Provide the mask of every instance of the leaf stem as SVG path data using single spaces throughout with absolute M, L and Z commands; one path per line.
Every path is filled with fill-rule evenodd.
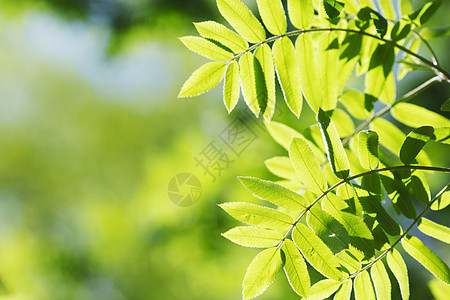
M 343 145 L 345 145 L 360 131 L 372 123 L 376 119 L 382 116 L 390 111 L 394 107 L 399 103 L 407 101 L 431 86 L 433 84 L 440 80 L 439 76 L 435 76 L 409 92 L 403 96 L 395 102 L 386 106 L 364 122 L 357 127 L 354 132 L 349 135 L 342 140 Z
M 356 272 L 349 276 L 347 279 L 350 279 L 355 277 L 362 272 L 367 269 L 374 265 L 375 263 L 387 255 L 407 234 L 422 217 L 428 210 L 432 205 L 432 204 L 440 198 L 443 193 L 450 189 L 450 183 L 449 183 L 431 200 L 423 210 L 413 221 L 410 225 L 396 241 L 391 245 L 380 255 L 375 259 Z
M 382 38 L 374 34 L 366 32 L 361 30 L 357 30 L 345 28 L 339 28 L 329 27 L 327 28 L 319 28 L 301 29 L 295 30 L 278 35 L 273 36 L 263 41 L 257 43 L 253 45 L 247 49 L 234 56 L 233 60 L 234 60 L 242 56 L 242 55 L 255 49 L 266 43 L 269 43 L 284 37 L 294 36 L 306 33 L 317 32 L 327 32 L 336 31 L 345 32 L 364 35 L 378 40 L 397 48 L 402 51 L 410 55 L 415 57 L 435 71 L 441 80 L 445 81 L 450 82 L 450 74 L 438 64 L 436 64 L 426 58 L 391 40 Z

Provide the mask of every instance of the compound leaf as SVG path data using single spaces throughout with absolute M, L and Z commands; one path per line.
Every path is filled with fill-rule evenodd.
M 368 72 L 365 79 L 365 93 L 369 95 L 384 102 L 391 103 L 394 99 L 389 99 L 389 101 L 385 101 L 381 96 L 383 92 L 386 87 L 390 87 L 388 81 L 393 81 L 393 75 L 392 68 L 394 64 L 395 56 L 395 52 L 393 47 L 386 44 L 378 45 L 373 54 L 370 61 Z

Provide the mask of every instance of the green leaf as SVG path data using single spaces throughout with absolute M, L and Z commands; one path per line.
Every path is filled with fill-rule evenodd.
M 275 109 L 275 103 L 276 99 L 275 94 L 275 71 L 271 48 L 266 44 L 265 43 L 255 51 L 255 59 L 257 59 L 262 69 L 264 77 L 264 81 L 267 92 L 267 104 L 265 108 L 264 116 L 267 121 L 270 121 L 274 113 Z
M 371 17 L 376 28 L 376 30 L 379 36 L 382 38 L 386 35 L 387 31 L 387 27 L 388 25 L 387 21 L 382 15 L 377 12 L 373 10 L 372 9 L 371 16 Z
M 419 221 L 418 225 L 418 229 L 424 233 L 425 234 L 439 240 L 448 244 L 450 244 L 450 228 L 446 226 L 438 224 L 432 221 L 422 217 Z
M 254 68 L 255 84 L 256 93 L 257 97 L 257 102 L 261 113 L 263 114 L 267 111 L 266 110 L 268 103 L 268 90 L 264 71 L 260 61 L 254 55 L 254 60 L 253 64 Z
M 402 240 L 402 245 L 405 250 L 409 255 L 415 259 L 421 264 L 429 271 L 439 279 L 448 284 L 450 284 L 450 269 L 442 259 L 433 252 L 426 246 L 417 237 L 406 235 Z
M 241 1 L 237 0 L 217 0 L 217 4 L 220 12 L 232 27 L 245 39 L 251 43 L 256 43 L 265 40 L 266 36 L 264 28 L 261 24 L 255 17 L 252 13 Z
M 316 57 L 318 69 L 316 72 L 319 72 L 321 88 L 323 93 L 322 109 L 326 111 L 335 109 L 337 102 L 339 81 L 337 79 L 339 76 L 339 44 L 338 37 L 336 32 L 330 32 L 322 34 L 321 35 L 318 42 L 318 48 Z
M 306 100 L 311 108 L 317 113 L 322 104 L 323 95 L 321 88 L 319 75 L 317 71 L 318 69 L 316 54 L 314 50 L 314 42 L 310 34 L 303 34 L 298 36 L 295 47 L 296 49 L 298 63 L 300 70 L 301 87 Z
M 444 283 L 436 278 L 433 278 L 432 280 L 428 282 L 428 285 L 433 295 L 435 300 L 448 300 L 448 296 L 450 293 L 450 285 Z
M 419 153 L 425 145 L 430 139 L 434 139 L 434 128 L 430 126 L 423 126 L 414 130 L 409 133 L 400 150 L 400 157 L 401 161 L 405 164 L 410 164 L 417 163 L 415 159 Z
M 348 246 L 348 235 L 346 231 L 342 225 L 333 217 L 324 211 L 318 208 L 314 207 L 310 209 L 307 215 L 307 222 L 308 226 L 312 229 L 321 240 L 333 250 L 337 252 L 347 248 Z
M 416 24 L 417 26 L 421 26 L 429 20 L 434 14 L 438 9 L 442 1 L 443 0 L 437 0 L 435 1 L 427 2 L 424 6 L 408 16 L 412 22 Z
M 275 35 L 285 34 L 287 28 L 287 24 L 284 10 L 282 5 L 281 0 L 257 0 L 258 7 L 262 20 L 269 32 Z
M 443 127 L 441 128 L 434 128 L 435 141 L 441 143 L 446 144 L 450 144 L 450 127 Z
M 407 269 L 406 265 L 400 253 L 393 248 L 387 253 L 387 262 L 390 269 L 396 278 L 399 284 L 401 293 L 403 300 L 409 299 L 410 292 L 409 287 L 409 281 Z
M 245 226 L 240 226 L 233 228 L 226 232 L 221 235 L 237 244 L 245 247 L 249 247 L 264 248 L 276 246 L 280 242 L 283 240 L 283 236 L 280 232 L 276 231 L 253 227 Z
M 365 130 L 358 133 L 358 154 L 362 167 L 369 170 L 373 170 L 377 168 L 379 163 L 378 152 L 378 135 L 375 131 Z
M 383 11 L 383 15 L 387 17 L 386 18 L 394 20 L 396 19 L 395 8 L 394 10 L 393 1 L 391 0 L 380 0 L 380 3 Z
M 325 276 L 339 281 L 342 277 L 342 274 L 338 268 L 340 266 L 336 258 L 328 247 L 315 234 L 310 228 L 303 224 L 300 223 L 295 226 L 292 236 L 295 243 L 309 263 L 318 271 Z
M 229 114 L 232 111 L 236 105 L 238 101 L 240 92 L 239 73 L 239 68 L 237 62 L 233 60 L 228 66 L 225 74 L 225 78 L 223 94 L 224 103 Z
M 212 42 L 200 37 L 189 36 L 179 38 L 182 43 L 188 48 L 192 51 L 212 60 L 227 61 L 233 58 L 233 54 L 223 49 Z
M 348 274 L 352 274 L 360 270 L 361 268 L 361 262 L 358 261 L 347 249 L 336 254 L 336 258 L 337 258 L 339 263 L 348 270 Z
M 433 203 L 430 208 L 433 210 L 441 210 L 447 207 L 450 203 L 450 191 L 447 191 L 443 193 L 442 196 Z
M 345 281 L 340 288 L 336 293 L 333 299 L 336 300 L 350 300 L 351 298 L 351 294 L 353 286 L 352 285 L 352 280 L 350 279 L 346 281 Z
M 346 33 L 345 38 L 341 41 L 340 54 L 340 69 L 338 81 L 338 94 L 342 93 L 349 78 L 352 73 L 359 58 L 359 54 L 361 49 L 362 43 L 362 35 L 358 35 Z M 349 29 L 358 29 L 353 27 L 354 21 L 349 22 Z M 347 1 L 353 1 L 349 0 Z
M 389 277 L 389 276 L 383 263 L 380 259 L 371 267 L 371 275 L 374 285 L 376 291 L 377 299 L 380 300 L 390 300 L 391 298 L 391 283 Z
M 368 72 L 365 79 L 365 93 L 372 96 L 376 99 L 379 99 L 383 92 L 384 88 L 393 88 L 387 83 L 393 80 L 393 75 L 392 68 L 394 63 L 395 57 L 395 53 L 393 47 L 387 44 L 382 44 L 377 46 L 377 47 L 371 58 L 369 67 Z M 390 98 L 388 102 L 381 98 L 382 102 L 393 103 Z
M 318 120 L 321 131 L 326 147 L 328 159 L 334 174 L 339 178 L 343 179 L 349 176 L 349 172 L 350 166 L 344 149 L 334 124 L 325 112 L 321 109 L 319 109 Z
M 299 29 L 309 29 L 312 24 L 314 14 L 313 1 L 311 0 L 288 0 L 287 5 L 288 3 L 288 11 L 290 20 L 295 27 Z
M 302 107 L 302 95 L 300 86 L 299 67 L 296 58 L 295 49 L 291 41 L 288 37 L 284 37 L 276 41 L 273 46 L 273 55 L 279 80 L 283 93 L 286 102 L 291 111 L 299 118 Z
M 291 143 L 289 150 L 289 157 L 297 175 L 307 188 L 314 193 L 319 194 L 326 190 L 327 184 L 325 176 L 317 160 L 308 144 L 305 139 L 299 138 L 294 138 Z
M 279 157 L 275 157 L 268 159 L 264 162 L 268 170 L 275 175 L 279 177 L 287 179 L 293 181 L 298 181 L 298 177 L 297 176 L 289 158 L 290 157 L 281 156 L 277 156 Z
M 309 203 L 304 197 L 299 194 L 292 191 L 276 183 L 252 177 L 238 177 L 242 185 L 248 190 L 258 197 L 265 200 L 269 201 L 274 204 L 282 208 L 287 212 L 290 212 L 297 215 L 303 209 L 308 207 Z
M 339 99 L 349 113 L 354 117 L 358 119 L 363 120 L 368 119 L 371 115 L 370 110 L 366 109 L 365 104 L 365 99 L 364 95 L 359 91 L 351 89 L 346 91 L 341 95 Z
M 219 205 L 222 209 L 226 211 L 229 215 L 238 220 L 242 222 L 247 224 L 256 226 L 260 228 L 279 230 L 279 231 L 284 232 L 295 222 L 292 217 L 280 211 L 273 209 L 248 203 L 240 202 L 231 202 L 225 203 Z
M 411 31 L 412 27 L 410 23 L 402 19 L 395 23 L 395 24 L 391 31 L 391 39 L 396 42 L 401 40 L 405 38 Z
M 260 113 L 260 109 L 258 101 L 258 97 L 256 87 L 256 81 L 254 67 L 254 57 L 252 53 L 248 52 L 240 57 L 239 66 L 240 80 L 244 96 L 245 101 L 252 112 L 258 117 L 259 113 Z
M 375 294 L 373 288 L 373 287 L 369 274 L 366 269 L 356 276 L 354 281 L 355 299 L 358 300 L 376 300 Z
M 413 10 L 412 0 L 404 0 L 400 1 L 400 14 L 401 16 L 410 14 L 414 11 Z
M 415 128 L 426 125 L 434 127 L 450 127 L 450 120 L 441 115 L 431 111 L 423 107 L 414 104 L 408 103 L 400 103 L 395 105 L 391 111 L 392 116 L 398 121 L 408 126 Z
M 323 4 L 325 11 L 327 15 L 330 19 L 333 19 L 338 17 L 342 11 L 344 7 L 344 4 L 345 3 L 334 0 L 323 0 Z
M 331 279 L 325 279 L 316 283 L 311 287 L 310 292 L 306 300 L 320 300 L 325 299 L 332 295 L 342 284 L 342 282 L 333 280 Z
M 235 53 L 239 53 L 247 49 L 248 45 L 247 41 L 237 34 L 224 26 L 223 25 L 213 21 L 206 21 L 202 22 L 194 23 L 195 26 L 200 35 L 207 39 L 210 39 L 216 41 L 232 50 L 234 54 Z
M 309 275 L 306 264 L 303 258 L 295 244 L 289 239 L 286 239 L 283 245 L 282 249 L 285 255 L 286 261 L 284 265 L 284 270 L 286 274 L 288 280 L 291 286 L 296 293 L 301 296 L 306 297 L 308 294 L 310 287 L 310 280 Z
M 430 200 L 431 195 L 428 183 L 422 171 L 420 170 L 412 170 L 410 180 L 407 184 L 407 186 L 410 190 L 416 197 L 418 200 L 424 204 L 428 204 Z
M 359 55 L 360 56 L 359 63 L 357 66 L 357 75 L 359 76 L 367 72 L 369 68 L 371 60 L 373 56 L 374 52 L 379 44 L 377 40 L 367 36 L 363 36 L 362 38 L 362 42 L 361 49 Z
M 205 64 L 196 70 L 188 79 L 183 85 L 178 96 L 179 98 L 196 96 L 204 93 L 210 90 L 216 86 L 220 81 L 225 73 L 226 67 L 226 63 L 216 62 L 211 62 Z
M 270 248 L 265 250 L 264 250 L 257 255 L 250 264 L 244 277 L 242 285 L 243 289 L 243 299 L 251 299 L 256 297 L 263 293 L 269 286 L 273 281 L 278 273 L 282 263 L 281 252 L 280 248 Z
M 445 101 L 442 105 L 440 109 L 442 111 L 444 111 L 449 112 L 450 110 L 450 99 L 449 99 Z
M 340 109 L 335 109 L 332 114 L 331 117 L 332 122 L 335 124 L 339 137 L 343 138 L 352 134 L 355 129 L 354 124 L 350 116 L 342 110 Z

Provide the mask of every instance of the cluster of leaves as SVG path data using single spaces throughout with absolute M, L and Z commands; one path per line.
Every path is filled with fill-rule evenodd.
M 180 40 L 191 50 L 215 61 L 207 63 L 194 72 L 181 89 L 180 98 L 199 95 L 213 88 L 224 78 L 223 100 L 229 112 L 234 108 L 242 91 L 246 104 L 256 116 L 264 115 L 270 135 L 288 151 L 288 156 L 274 157 L 266 161 L 266 167 L 283 181 L 275 182 L 249 177 L 240 177 L 241 183 L 256 196 L 271 203 L 270 207 L 241 202 L 225 203 L 220 207 L 236 219 L 249 225 L 236 227 L 222 235 L 241 246 L 264 248 L 249 265 L 243 283 L 243 298 L 250 299 L 263 293 L 282 267 L 294 292 L 307 299 L 323 299 L 335 294 L 334 299 L 350 299 L 353 289 L 356 299 L 391 299 L 391 284 L 384 261 L 397 279 L 403 299 L 409 299 L 409 285 L 407 269 L 401 254 L 395 247 L 399 245 L 441 281 L 450 284 L 450 270 L 446 263 L 417 238 L 408 234 L 415 225 L 425 234 L 450 244 L 450 229 L 423 217 L 428 210 L 442 210 L 450 204 L 450 183 L 432 198 L 423 170 L 449 173 L 450 169 L 432 166 L 429 157 L 422 149 L 428 141 L 450 144 L 450 119 L 406 101 L 437 81 L 450 82 L 449 75 L 438 63 L 431 48 L 421 34 L 434 30 L 421 27 L 439 7 L 440 1 L 430 2 L 414 12 L 410 1 L 401 1 L 401 15 L 397 16 L 391 0 L 381 0 L 378 8 L 369 0 L 357 2 L 353 0 L 336 1 L 288 0 L 287 7 L 290 23 L 298 29 L 287 31 L 288 23 L 281 0 L 256 0 L 264 26 L 240 0 L 217 0 L 219 11 L 237 32 L 213 21 L 194 23 L 202 37 L 184 37 Z M 317 123 L 310 126 L 304 135 L 283 124 L 271 120 L 275 109 L 275 77 L 277 77 L 287 105 L 296 116 L 301 116 L 303 97 L 317 116 Z M 413 69 L 429 69 L 437 75 L 403 97 L 396 97 L 396 81 Z M 358 76 L 365 76 L 364 91 L 345 89 L 348 78 L 355 69 Z M 406 230 L 385 210 L 388 201 L 397 214 L 413 221 Z M 389 112 L 399 122 L 413 129 L 407 136 L 393 124 L 380 117 Z M 431 51 L 431 61 L 417 53 L 421 42 Z M 307 268 L 313 268 L 324 276 L 322 280 L 312 282 Z M 387 106 L 374 113 L 374 103 L 379 100 Z M 418 214 L 412 195 L 425 206 Z M 399 72 L 393 72 L 396 61 L 400 62 Z M 354 120 L 364 120 L 356 129 Z M 449 101 L 442 105 L 442 110 L 448 110 Z M 273 35 L 267 38 L 265 29 Z

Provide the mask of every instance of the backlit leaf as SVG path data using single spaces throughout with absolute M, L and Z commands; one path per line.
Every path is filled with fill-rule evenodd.
M 249 247 L 264 248 L 276 246 L 280 242 L 283 240 L 283 236 L 280 232 L 276 231 L 253 227 L 247 226 L 240 226 L 233 228 L 226 232 L 221 235 L 235 243 L 245 247 Z
M 262 19 L 268 31 L 275 35 L 285 34 L 287 28 L 287 24 L 285 15 L 281 0 L 257 0 L 259 11 Z
M 332 295 L 336 290 L 338 290 L 342 283 L 343 282 L 333 280 L 331 279 L 325 279 L 316 283 L 311 287 L 310 292 L 307 298 L 305 299 L 310 300 L 320 300 L 325 299 Z
M 320 167 L 319 163 L 305 140 L 301 138 L 294 138 L 291 143 L 289 150 L 289 157 L 297 175 L 309 190 L 317 194 L 319 194 L 326 190 L 327 184 L 326 179 L 322 170 Z
M 336 300 L 350 300 L 351 298 L 351 294 L 353 286 L 352 285 L 352 280 L 350 279 L 346 281 L 345 281 L 340 288 L 336 293 L 333 299 Z
M 356 90 L 351 89 L 344 92 L 339 98 L 341 102 L 352 116 L 358 119 L 363 120 L 370 118 L 370 110 L 366 109 L 365 104 L 365 99 L 364 94 Z
M 267 98 L 266 105 L 264 113 L 264 118 L 268 121 L 270 121 L 274 113 L 275 109 L 275 103 L 276 99 L 275 94 L 275 72 L 273 59 L 272 54 L 270 47 L 266 44 L 264 44 L 255 51 L 255 57 L 259 62 L 263 72 L 265 85 L 267 94 Z M 257 88 L 258 91 L 258 85 Z
M 378 136 L 376 132 L 368 130 L 363 130 L 358 135 L 358 155 L 362 166 L 369 170 L 377 169 L 379 161 L 378 156 Z
M 248 203 L 240 202 L 231 202 L 225 203 L 219 205 L 222 209 L 226 211 L 229 215 L 238 220 L 242 222 L 247 224 L 256 226 L 260 228 L 271 229 L 280 230 L 278 231 L 284 232 L 294 223 L 293 219 L 288 215 L 280 211 L 273 209 Z
M 199 68 L 195 71 L 193 73 L 183 85 L 180 92 L 178 96 L 179 98 L 196 96 L 204 93 L 210 90 L 216 86 L 220 81 L 225 73 L 226 67 L 226 63 L 216 62 L 211 62 L 205 64 Z
M 282 263 L 281 252 L 280 248 L 270 248 L 265 250 L 264 250 L 257 255 L 250 264 L 244 277 L 242 285 L 243 289 L 243 299 L 251 299 L 263 293 L 269 286 L 273 281 L 278 273 Z
M 391 0 L 379 0 L 383 11 L 383 15 L 387 17 L 386 18 L 394 20 L 396 19 L 395 8 L 394 10 L 393 1 Z
M 288 11 L 290 20 L 295 27 L 299 29 L 308 29 L 311 27 L 314 14 L 313 1 L 311 0 L 288 0 Z
M 450 228 L 446 226 L 438 224 L 432 221 L 422 217 L 418 223 L 418 229 L 427 235 L 444 242 L 448 244 L 450 244 Z
M 319 72 L 321 88 L 323 92 L 322 109 L 326 111 L 335 109 L 337 102 L 339 80 L 336 79 L 339 77 L 339 44 L 338 37 L 336 32 L 330 32 L 322 34 L 321 35 L 318 42 L 318 47 L 316 56 L 318 69 L 316 72 Z
M 325 276 L 339 281 L 342 277 L 342 273 L 338 270 L 339 264 L 336 258 L 328 247 L 315 235 L 313 231 L 303 224 L 300 223 L 295 226 L 292 236 L 295 243 L 309 263 L 318 271 Z
M 181 36 L 180 40 L 184 45 L 192 51 L 212 60 L 227 61 L 233 58 L 233 54 L 225 50 L 211 42 L 205 39 L 200 37 L 190 36 L 182 37 Z
M 276 41 L 273 46 L 273 55 L 279 80 L 285 100 L 288 106 L 295 115 L 299 118 L 302 107 L 302 95 L 300 86 L 299 67 L 296 58 L 295 50 L 291 41 L 288 37 L 284 37 Z
M 408 103 L 400 103 L 395 105 L 391 111 L 392 116 L 397 120 L 402 123 L 408 126 L 415 128 L 426 125 L 434 127 L 450 127 L 450 120 L 441 115 L 431 111 L 423 107 L 414 104 Z
M 284 270 L 291 286 L 296 293 L 301 296 L 306 297 L 308 294 L 310 287 L 310 280 L 309 275 L 306 264 L 303 258 L 295 244 L 289 239 L 286 239 L 283 245 L 282 249 L 285 255 L 286 261 L 284 265 Z
M 371 267 L 371 275 L 374 285 L 377 297 L 378 300 L 391 300 L 391 283 L 389 277 L 389 276 L 383 263 L 380 259 Z
M 409 280 L 407 268 L 405 263 L 401 255 L 398 251 L 393 248 L 388 252 L 387 257 L 387 262 L 390 269 L 395 276 L 399 284 L 401 293 L 403 300 L 409 299 L 410 292 L 409 287 Z
M 424 266 L 428 270 L 439 279 L 448 284 L 450 284 L 450 270 L 446 263 L 426 246 L 417 237 L 406 235 L 402 240 L 402 245 L 406 252 Z
M 450 191 L 447 191 L 443 193 L 441 197 L 440 197 L 432 204 L 430 208 L 433 210 L 441 210 L 447 207 L 450 203 Z
M 355 277 L 354 281 L 355 299 L 358 300 L 376 300 L 376 299 L 372 283 L 369 274 L 366 269 L 364 270 Z
M 342 110 L 340 109 L 334 109 L 333 114 L 332 112 L 331 119 L 334 124 L 335 124 L 339 137 L 343 138 L 352 134 L 355 129 L 354 124 L 350 116 Z
M 238 101 L 240 92 L 239 73 L 239 68 L 237 62 L 233 60 L 228 66 L 225 75 L 225 80 L 223 94 L 224 103 L 229 113 L 233 110 L 236 105 Z
M 368 72 L 366 76 L 365 83 L 365 93 L 371 96 L 378 100 L 386 87 L 388 81 L 393 79 L 389 77 L 393 77 L 392 69 L 394 62 L 395 58 L 395 54 L 394 49 L 391 45 L 383 44 L 382 45 L 378 45 L 376 49 L 371 58 L 369 67 Z
M 361 262 L 358 261 L 347 249 L 336 254 L 336 258 L 337 258 L 339 263 L 348 270 L 349 274 L 353 274 L 361 269 Z
M 308 213 L 306 218 L 308 226 L 312 229 L 321 240 L 325 242 L 327 246 L 331 248 L 333 251 L 337 252 L 347 248 L 349 239 L 346 231 L 342 225 L 333 217 L 324 211 L 319 208 L 313 207 Z
M 254 69 L 254 57 L 252 53 L 248 52 L 240 57 L 239 66 L 239 70 L 240 80 L 242 88 L 245 101 L 247 105 L 257 118 L 260 112 L 260 107 L 258 101 L 256 86 L 256 81 Z
M 220 12 L 232 27 L 244 38 L 248 41 L 252 43 L 256 43 L 265 40 L 266 37 L 264 28 L 261 24 L 255 17 L 252 13 L 241 1 L 237 0 L 217 0 L 217 5 Z
M 434 139 L 434 131 L 433 127 L 429 126 L 423 126 L 416 129 L 409 133 L 400 150 L 400 157 L 401 161 L 405 164 L 411 164 L 415 163 L 415 159 L 416 157 L 425 145 L 430 139 Z
M 247 41 L 237 34 L 223 25 L 213 21 L 206 21 L 204 22 L 199 22 L 194 24 L 198 32 L 205 38 L 213 40 L 218 42 L 222 44 L 230 49 L 235 53 L 239 53 L 247 49 L 248 45 Z
M 294 169 L 289 158 L 289 157 L 282 156 L 279 156 L 268 159 L 264 162 L 269 171 L 275 175 L 282 178 L 288 179 L 292 181 L 299 181 Z

